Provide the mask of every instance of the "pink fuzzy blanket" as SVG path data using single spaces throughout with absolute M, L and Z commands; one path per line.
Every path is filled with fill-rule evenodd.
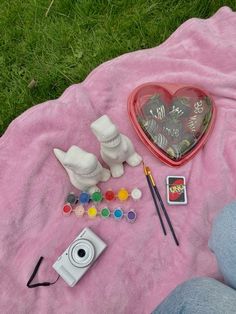
M 0 313 L 41 313 L 128 314 L 150 313 L 177 284 L 196 276 L 208 276 L 220 279 L 214 255 L 207 249 L 212 220 L 219 210 L 236 196 L 236 162 L 235 158 L 236 138 L 236 14 L 224 6 L 212 17 L 206 20 L 192 19 L 186 22 L 163 44 L 155 48 L 129 53 L 101 65 L 90 74 L 84 82 L 69 87 L 59 99 L 48 101 L 27 111 L 12 123 L 0 140 L 0 239 L 1 243 L 0 258 L 1 287 L 0 298 Z M 66 150 L 74 144 L 99 156 L 99 144 L 90 130 L 90 123 L 104 113 L 108 114 L 121 131 L 132 139 L 137 150 L 152 169 L 161 193 L 165 199 L 165 179 L 167 175 L 185 175 L 187 182 L 188 206 L 167 206 L 181 246 L 176 246 L 170 233 L 167 237 L 163 236 L 141 166 L 134 168 L 127 166 L 124 176 L 101 185 L 102 190 L 140 187 L 143 192 L 143 199 L 137 203 L 126 202 L 124 208 L 135 207 L 139 217 L 133 225 L 124 221 L 118 222 L 111 218 L 107 220 L 70 217 L 62 216 L 62 208 L 66 194 L 73 189 L 64 170 L 54 156 L 52 148 L 57 147 Z M 127 97 L 136 86 L 149 81 L 183 83 L 201 86 L 212 94 L 217 107 L 217 118 L 214 130 L 205 146 L 190 162 L 179 168 L 170 168 L 153 157 L 140 141 L 130 124 L 127 113 Z M 35 281 L 53 281 L 57 276 L 51 266 L 84 226 L 89 226 L 108 244 L 108 248 L 93 267 L 74 288 L 69 288 L 61 278 L 54 286 L 28 289 L 26 283 L 40 255 L 45 257 Z

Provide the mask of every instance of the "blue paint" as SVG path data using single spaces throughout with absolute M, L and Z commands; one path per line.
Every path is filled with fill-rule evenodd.
M 114 218 L 118 220 L 120 220 L 123 216 L 123 212 L 120 208 L 116 208 L 113 213 Z
M 82 192 L 79 197 L 79 200 L 81 204 L 87 204 L 88 203 L 90 199 L 90 195 L 88 193 L 84 192 Z

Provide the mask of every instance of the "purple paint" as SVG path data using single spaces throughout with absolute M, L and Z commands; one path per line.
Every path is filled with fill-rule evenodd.
M 130 210 L 127 214 L 127 218 L 129 222 L 135 222 L 136 218 L 136 213 L 132 210 Z

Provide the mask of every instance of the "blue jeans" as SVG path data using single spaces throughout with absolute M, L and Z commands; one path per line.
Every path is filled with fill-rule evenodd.
M 236 314 L 236 230 L 236 202 L 233 202 L 225 207 L 216 218 L 213 224 L 211 236 L 209 242 L 209 246 L 216 256 L 219 268 L 224 277 L 224 280 L 227 285 L 221 283 L 214 279 L 208 278 L 196 278 L 188 281 L 178 286 L 171 293 L 154 311 L 153 314 L 227 314 Z

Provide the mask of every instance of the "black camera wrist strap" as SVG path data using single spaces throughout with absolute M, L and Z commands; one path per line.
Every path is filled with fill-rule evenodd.
M 43 257 L 41 256 L 35 267 L 33 272 L 31 276 L 30 277 L 29 281 L 27 283 L 27 287 L 30 288 L 35 288 L 41 286 L 48 286 L 52 285 L 56 283 L 60 276 L 59 274 L 58 278 L 55 281 L 51 283 L 49 282 L 44 282 L 40 283 L 32 284 L 31 283 L 36 275 L 41 264 L 43 259 Z

